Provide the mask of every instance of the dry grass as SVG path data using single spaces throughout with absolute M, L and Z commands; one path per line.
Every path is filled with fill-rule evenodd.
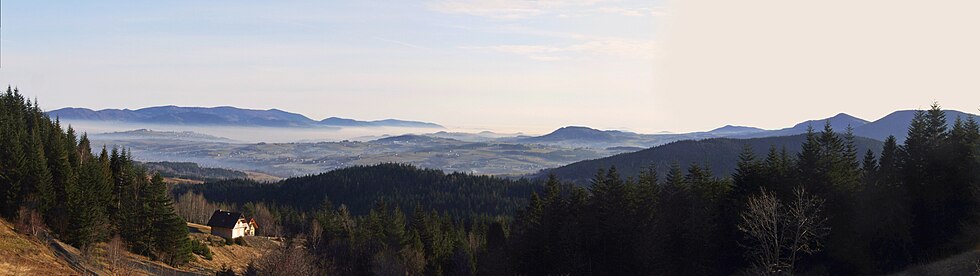
M 283 179 L 283 178 L 271 175 L 258 172 L 246 171 L 245 172 L 246 174 L 248 179 L 259 182 L 270 183 L 279 181 Z
M 256 260 L 265 255 L 268 251 L 280 247 L 279 243 L 263 237 L 246 237 L 246 245 L 224 245 L 224 239 L 210 234 L 211 230 L 209 226 L 191 223 L 188 223 L 191 234 L 191 238 L 201 241 L 208 245 L 212 255 L 212 260 L 206 260 L 196 255 L 196 260 L 189 265 L 197 270 L 212 271 L 216 271 L 228 267 L 240 273 L 244 271 L 249 262 Z
M 47 246 L 34 238 L 16 233 L 10 224 L 0 219 L 0 275 L 69 275 L 78 273 L 71 269 L 65 261 L 56 257 L 54 252 Z
M 191 231 L 191 238 L 206 241 L 213 255 L 213 260 L 206 260 L 196 255 L 193 261 L 179 268 L 174 268 L 140 255 L 124 252 L 114 268 L 108 256 L 109 244 L 101 243 L 92 247 L 87 255 L 75 248 L 56 240 L 51 240 L 49 244 L 32 237 L 14 232 L 11 224 L 0 219 L 0 276 L 9 275 L 80 275 L 92 273 L 102 275 L 210 275 L 225 267 L 230 267 L 239 272 L 243 271 L 250 261 L 258 259 L 271 249 L 278 248 L 279 243 L 262 237 L 247 237 L 246 246 L 236 245 L 224 245 L 224 239 L 210 235 L 210 227 L 196 224 L 188 224 Z
M 164 182 L 168 184 L 202 184 L 205 182 L 204 181 L 188 179 L 180 178 L 176 178 L 164 177 Z

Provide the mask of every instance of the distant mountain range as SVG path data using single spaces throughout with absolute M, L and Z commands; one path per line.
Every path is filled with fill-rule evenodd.
M 566 180 L 584 183 L 600 168 L 608 168 L 615 165 L 623 176 L 635 176 L 643 169 L 652 165 L 663 174 L 674 161 L 683 167 L 696 163 L 709 165 L 717 177 L 727 177 L 734 171 L 737 158 L 744 145 L 750 145 L 758 157 L 763 158 L 771 146 L 784 147 L 794 156 L 799 151 L 809 126 L 819 133 L 828 121 L 837 133 L 842 133 L 849 127 L 853 128 L 860 155 L 870 149 L 878 154 L 884 141 L 889 136 L 895 136 L 900 144 L 904 142 L 912 119 L 917 111 L 911 110 L 903 110 L 894 112 L 878 120 L 871 122 L 842 113 L 826 119 L 805 121 L 788 128 L 776 130 L 764 130 L 748 127 L 727 126 L 707 132 L 683 134 L 655 135 L 653 136 L 670 136 L 675 139 L 684 136 L 721 136 L 721 138 L 697 139 L 699 138 L 681 139 L 643 150 L 592 160 L 586 160 L 541 172 L 536 176 L 541 177 L 551 172 Z M 576 129 L 572 132 L 565 133 L 565 127 L 553 133 L 528 140 L 555 142 L 555 138 L 600 141 L 607 145 L 613 137 L 626 135 L 607 131 Z M 952 125 L 957 118 L 965 120 L 976 115 L 946 109 L 947 124 Z
M 274 127 L 398 127 L 423 128 L 445 128 L 435 123 L 389 119 L 374 121 L 362 121 L 333 117 L 318 121 L 313 120 L 303 115 L 275 109 L 261 110 L 245 109 L 227 106 L 219 107 L 194 107 L 160 106 L 134 110 L 124 109 L 107 109 L 95 111 L 87 108 L 64 108 L 47 112 L 49 116 L 59 118 L 63 120 L 80 120 L 177 125 L 247 126 Z
M 915 110 L 905 110 L 894 112 L 876 121 L 855 128 L 854 133 L 859 136 L 882 140 L 886 139 L 890 135 L 894 135 L 900 143 L 904 141 L 911 122 L 916 112 Z M 976 115 L 953 110 L 944 110 L 950 128 L 957 118 L 965 120 L 971 117 L 976 117 Z
M 601 130 L 580 126 L 570 126 L 561 128 L 545 135 L 533 137 L 519 137 L 498 139 L 499 142 L 526 144 L 537 144 L 570 147 L 597 148 L 612 148 L 633 147 L 646 148 L 680 140 L 716 138 L 735 133 L 746 133 L 746 129 L 735 129 L 736 127 L 719 128 L 718 132 L 713 131 L 676 134 L 644 134 L 615 130 Z
M 675 142 L 635 152 L 625 153 L 603 158 L 578 162 L 552 169 L 543 171 L 535 176 L 542 177 L 552 173 L 562 179 L 582 184 L 586 184 L 599 168 L 607 169 L 614 165 L 622 176 L 637 176 L 641 170 L 654 166 L 662 177 L 675 161 L 683 169 L 692 164 L 708 165 L 714 174 L 719 177 L 728 177 L 734 172 L 738 157 L 745 145 L 751 146 L 756 154 L 760 159 L 765 157 L 772 145 L 781 151 L 783 147 L 793 156 L 800 151 L 801 146 L 805 139 L 805 135 L 799 135 L 744 139 L 718 138 L 699 140 L 687 140 Z M 856 137 L 856 144 L 860 155 L 870 149 L 878 153 L 881 149 L 883 142 L 861 137 Z
M 835 131 L 840 132 L 844 132 L 848 126 L 852 127 L 855 135 L 880 140 L 884 140 L 891 135 L 895 136 L 899 142 L 903 142 L 905 138 L 912 119 L 917 111 L 913 110 L 904 110 L 894 112 L 878 120 L 871 122 L 843 113 L 824 119 L 806 121 L 785 129 L 766 131 L 740 135 L 731 135 L 726 137 L 741 138 L 751 138 L 794 135 L 806 133 L 808 127 L 812 126 L 814 130 L 818 132 L 822 130 L 826 122 L 829 122 Z M 953 110 L 944 110 L 947 120 L 950 125 L 958 118 L 966 119 L 975 115 Z
M 857 128 L 870 123 L 867 121 L 844 113 L 840 113 L 832 117 L 823 119 L 810 120 L 800 123 L 788 128 L 743 134 L 732 135 L 732 137 L 741 137 L 745 138 L 750 137 L 788 136 L 806 133 L 807 129 L 811 127 L 816 131 L 822 130 L 825 124 L 829 122 L 832 128 L 838 131 L 845 131 L 848 127 Z
M 717 138 L 754 138 L 788 136 L 792 136 L 806 133 L 808 128 L 812 127 L 817 132 L 822 131 L 825 124 L 829 122 L 832 128 L 838 132 L 844 132 L 849 127 L 853 128 L 854 135 L 882 141 L 891 135 L 895 136 L 899 142 L 903 142 L 912 119 L 916 111 L 912 110 L 903 110 L 894 112 L 878 120 L 871 122 L 843 113 L 838 114 L 830 118 L 809 120 L 784 129 L 768 130 L 752 127 L 727 125 L 710 131 L 673 134 L 642 134 L 613 130 L 600 130 L 586 127 L 574 126 L 564 127 L 545 135 L 533 137 L 521 137 L 497 140 L 505 142 L 528 144 L 540 144 L 577 147 L 603 148 L 616 147 L 636 147 L 647 148 L 677 141 Z M 957 117 L 965 119 L 975 115 L 953 110 L 946 110 L 946 115 L 950 125 Z
M 894 135 L 900 142 L 904 140 L 910 122 L 915 113 L 912 109 L 895 112 L 872 122 L 843 113 L 828 118 L 805 121 L 784 129 L 768 130 L 753 127 L 727 125 L 710 131 L 687 133 L 667 133 L 645 134 L 614 130 L 601 130 L 580 126 L 564 127 L 542 136 L 506 135 L 489 132 L 475 133 L 443 132 L 424 134 L 425 136 L 455 139 L 463 141 L 533 144 L 579 148 L 647 148 L 681 140 L 720 138 L 754 138 L 798 135 L 806 132 L 810 126 L 819 132 L 828 121 L 835 130 L 842 132 L 849 126 L 853 128 L 855 135 L 884 141 L 888 135 Z M 108 109 L 95 111 L 84 108 L 65 108 L 47 112 L 52 117 L 57 117 L 63 120 L 80 120 L 135 123 L 181 125 L 291 127 L 347 128 L 352 127 L 388 127 L 442 129 L 442 126 L 434 123 L 391 119 L 366 121 L 334 117 L 316 121 L 305 116 L 276 109 L 256 110 L 231 107 L 193 107 L 161 106 L 134 110 L 122 109 Z M 957 117 L 965 118 L 974 115 L 948 109 L 947 116 L 951 122 Z

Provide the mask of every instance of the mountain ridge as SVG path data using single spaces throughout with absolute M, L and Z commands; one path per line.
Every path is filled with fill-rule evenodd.
M 438 124 L 427 122 L 392 119 L 386 119 L 371 121 L 361 121 L 336 117 L 332 117 L 319 121 L 314 120 L 304 115 L 273 108 L 264 110 L 240 108 L 231 106 L 201 107 L 184 107 L 171 105 L 141 108 L 136 110 L 126 109 L 108 109 L 94 110 L 86 108 L 69 107 L 53 110 L 46 113 L 50 116 L 65 120 L 111 121 L 118 122 L 145 123 L 184 125 L 250 126 L 273 127 L 401 127 L 424 128 L 445 128 Z
M 677 141 L 639 151 L 619 154 L 602 158 L 581 161 L 555 168 L 542 171 L 534 176 L 538 179 L 552 173 L 562 179 L 582 184 L 587 183 L 589 178 L 600 168 L 608 168 L 614 165 L 623 177 L 637 176 L 640 171 L 650 166 L 654 166 L 661 175 L 665 175 L 670 166 L 675 163 L 683 167 L 693 164 L 707 165 L 717 177 L 728 177 L 734 171 L 737 160 L 745 145 L 750 145 L 758 158 L 764 158 L 771 146 L 775 146 L 778 151 L 785 147 L 788 153 L 794 156 L 800 149 L 806 138 L 804 133 L 791 136 L 781 136 L 739 139 L 735 138 L 716 138 L 697 140 L 687 140 Z M 870 149 L 875 152 L 880 152 L 883 142 L 865 137 L 854 137 L 859 153 L 863 153 Z

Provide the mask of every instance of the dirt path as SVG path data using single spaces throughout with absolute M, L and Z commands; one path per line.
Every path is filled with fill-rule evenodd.
M 54 252 L 56 256 L 67 262 L 70 267 L 76 271 L 88 275 L 99 275 L 95 270 L 91 269 L 79 255 L 79 254 L 68 249 L 65 244 L 53 238 L 46 232 L 42 232 L 40 236 L 41 240 L 49 246 Z

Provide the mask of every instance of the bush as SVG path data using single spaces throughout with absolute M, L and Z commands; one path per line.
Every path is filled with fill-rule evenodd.
M 223 265 L 221 269 L 214 274 L 217 276 L 235 276 L 236 274 L 233 269 L 227 266 L 228 265 Z
M 212 260 L 213 256 L 210 250 L 207 245 L 197 240 L 192 240 L 191 239 L 190 244 L 191 249 L 194 254 L 198 255 L 207 260 Z
M 234 241 L 235 244 L 244 246 L 247 245 L 243 237 L 237 237 L 239 238 L 235 238 Z

